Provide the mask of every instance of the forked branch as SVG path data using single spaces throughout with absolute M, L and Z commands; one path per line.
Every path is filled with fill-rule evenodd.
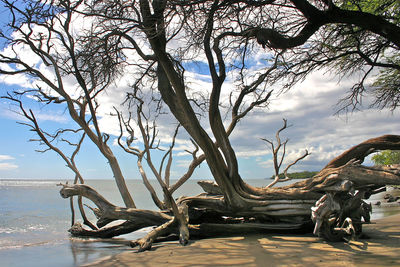
M 270 145 L 273 155 L 273 161 L 275 174 L 274 181 L 265 187 L 270 188 L 279 182 L 283 182 L 292 179 L 288 177 L 287 173 L 290 167 L 294 166 L 296 164 L 301 160 L 308 156 L 310 153 L 306 149 L 304 154 L 296 159 L 291 163 L 287 165 L 283 172 L 284 176 L 282 179 L 280 176 L 280 169 L 282 165 L 284 159 L 286 155 L 286 146 L 289 140 L 287 139 L 283 142 L 281 141 L 280 134 L 281 132 L 291 126 L 287 125 L 287 120 L 283 118 L 283 125 L 276 133 L 276 146 L 274 142 L 264 138 L 261 139 L 266 142 Z M 283 150 L 280 156 L 279 155 L 281 148 Z

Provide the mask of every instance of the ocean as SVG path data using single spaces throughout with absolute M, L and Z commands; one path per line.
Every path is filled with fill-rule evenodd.
M 7 180 L 1 179 L 0 184 L 0 267 L 51 266 L 65 267 L 78 266 L 93 261 L 99 258 L 131 249 L 123 244 L 119 244 L 119 240 L 131 240 L 139 238 L 145 234 L 145 230 L 115 238 L 114 242 L 103 242 L 93 238 L 72 238 L 67 231 L 71 225 L 71 213 L 69 205 L 69 199 L 63 199 L 58 192 L 62 188 L 56 184 L 66 181 L 52 180 L 17 180 L 11 179 Z M 123 206 L 123 202 L 119 194 L 114 180 L 87 180 L 86 184 L 94 188 L 113 204 Z M 138 208 L 155 210 L 156 208 L 141 180 L 127 180 L 127 185 L 133 197 Z M 195 195 L 202 191 L 195 181 L 189 181 L 177 191 L 175 195 Z M 89 218 L 94 219 L 94 215 L 88 209 L 87 214 Z M 94 208 L 94 204 L 87 200 L 85 203 Z M 79 219 L 78 209 L 75 205 L 76 214 Z M 153 181 L 155 188 L 157 188 L 157 182 Z
M 12 267 L 27 266 L 34 267 L 45 266 L 72 267 L 95 261 L 96 259 L 125 251 L 134 250 L 125 245 L 123 241 L 136 239 L 145 235 L 146 229 L 108 240 L 102 240 L 91 238 L 72 238 L 67 231 L 71 223 L 71 215 L 68 199 L 64 199 L 58 194 L 61 188 L 57 185 L 62 181 L 56 180 L 0 180 L 0 267 Z M 87 180 L 86 183 L 94 188 L 113 204 L 123 206 L 123 203 L 113 180 Z M 145 209 L 156 209 L 141 180 L 127 180 L 128 187 L 138 208 Z M 197 180 L 188 181 L 174 194 L 175 198 L 182 195 L 195 195 L 202 192 L 201 188 L 196 184 Z M 375 219 L 400 212 L 400 208 L 375 208 L 371 217 Z M 269 182 L 265 180 L 250 180 L 249 183 L 255 186 L 264 186 Z M 87 211 L 88 217 L 94 219 L 94 215 Z M 87 205 L 95 206 L 89 201 L 85 201 Z M 156 181 L 152 181 L 157 189 Z M 372 198 L 371 202 L 376 201 Z

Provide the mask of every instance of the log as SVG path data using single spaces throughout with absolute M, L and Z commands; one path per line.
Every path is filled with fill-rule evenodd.
M 332 187 L 338 186 L 345 181 L 349 181 L 353 183 L 352 187 L 356 190 L 367 186 L 371 187 L 380 187 L 386 185 L 400 185 L 400 169 L 399 165 L 395 165 L 388 167 L 375 166 L 369 167 L 357 164 L 348 164 L 336 168 L 324 169 L 312 178 L 283 187 L 283 189 L 295 189 L 313 192 L 322 192 L 329 191 Z
M 400 145 L 400 136 L 384 136 L 377 138 L 371 139 L 347 151 L 333 161 L 312 178 L 286 186 L 273 188 L 263 188 L 246 191 L 246 187 L 240 188 L 237 196 L 242 204 L 239 208 L 234 209 L 226 204 L 221 188 L 213 181 L 203 181 L 197 182 L 206 193 L 192 197 L 181 197 L 176 202 L 175 210 L 162 211 L 158 212 L 133 208 L 118 207 L 109 202 L 91 187 L 84 185 L 64 185 L 60 192 L 62 197 L 67 198 L 76 195 L 90 199 L 97 207 L 93 210 L 98 218 L 97 225 L 102 228 L 95 230 L 89 230 L 76 223 L 69 232 L 74 235 L 86 236 L 109 237 L 136 230 L 149 226 L 156 226 L 148 235 L 131 243 L 135 246 L 139 246 L 139 251 L 151 248 L 151 244 L 157 240 L 173 237 L 178 238 L 183 245 L 187 244 L 189 236 L 200 237 L 206 237 L 230 234 L 293 230 L 306 229 L 311 223 L 311 213 L 314 212 L 315 232 L 331 239 L 338 239 L 343 238 L 341 232 L 361 232 L 361 219 L 368 223 L 370 207 L 362 199 L 381 190 L 377 189 L 386 185 L 400 185 L 400 165 L 396 165 L 380 167 L 368 167 L 360 165 L 357 161 L 361 161 L 368 153 L 394 145 Z M 126 221 L 118 225 L 105 227 L 111 222 L 122 219 Z M 312 208 L 316 202 L 316 207 Z
M 101 228 L 96 230 L 88 229 L 84 228 L 81 223 L 76 223 L 68 230 L 72 236 L 83 237 L 110 238 L 121 235 L 130 233 L 149 226 L 153 226 L 139 221 L 136 222 L 126 221 L 122 223 L 117 225 L 106 227 Z
M 158 238 L 156 237 L 169 235 L 171 232 L 171 228 L 176 226 L 177 221 L 174 217 L 173 219 L 172 219 L 157 227 L 151 231 L 144 237 L 137 240 L 131 242 L 130 246 L 133 247 L 139 246 L 138 252 L 140 252 L 151 249 L 153 242 Z
M 213 181 L 207 180 L 202 180 L 197 182 L 197 184 L 201 186 L 205 193 L 212 195 L 223 195 L 223 193 L 221 189 L 219 188 L 218 184 Z
M 311 227 L 305 223 L 250 223 L 228 224 L 206 223 L 196 225 L 190 225 L 190 233 L 191 237 L 200 238 L 236 235 L 263 233 L 278 232 L 280 233 L 285 232 L 300 232 Z
M 95 215 L 100 219 L 105 220 L 109 222 L 116 220 L 139 221 L 147 225 L 159 225 L 164 223 L 172 219 L 171 216 L 163 212 L 158 212 L 154 211 L 131 208 L 118 207 L 114 205 L 109 202 L 95 190 L 89 186 L 82 184 L 73 184 L 75 185 L 62 184 L 63 188 L 60 190 L 60 194 L 63 198 L 67 198 L 76 195 L 85 197 L 92 201 L 98 208 L 98 214 Z
M 356 160 L 361 164 L 367 156 L 372 153 L 381 150 L 388 150 L 386 149 L 395 150 L 400 150 L 400 135 L 384 135 L 379 137 L 369 139 L 347 150 L 339 156 L 329 162 L 323 169 L 337 168 L 346 164 L 352 160 Z

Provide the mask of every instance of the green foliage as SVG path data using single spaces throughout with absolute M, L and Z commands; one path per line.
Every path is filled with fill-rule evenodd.
M 375 165 L 383 165 L 400 164 L 400 151 L 386 150 L 376 154 L 372 157 L 372 161 L 373 161 Z
M 396 0 L 342 0 L 339 4 L 340 7 L 348 10 L 359 11 L 365 12 L 382 16 L 393 21 L 398 21 L 399 17 L 400 1 Z
M 387 67 L 385 68 L 380 68 L 379 73 L 372 84 L 373 94 L 376 100 L 375 105 L 381 108 L 389 107 L 392 110 L 396 109 L 400 103 L 399 101 L 400 97 L 400 72 L 398 68 L 392 67 Z M 391 22 L 397 24 L 400 22 L 400 1 L 396 0 L 343 0 L 340 7 L 350 10 L 361 11 L 381 16 Z M 381 48 L 381 60 L 393 66 L 399 66 L 400 62 L 400 53 L 394 49 L 388 49 L 387 53 Z
M 353 109 L 362 102 L 362 97 L 368 94 L 374 97 L 374 101 L 371 106 L 381 108 L 387 108 L 394 110 L 400 106 L 400 55 L 398 47 L 388 42 L 387 38 L 380 36 L 353 25 L 344 24 L 342 25 L 329 25 L 325 27 L 325 38 L 321 38 L 320 48 L 323 55 L 327 55 L 330 59 L 326 63 L 340 78 L 359 73 L 361 78 L 351 89 L 349 95 L 341 100 L 339 107 L 344 110 L 348 107 Z M 358 11 L 371 14 L 376 15 L 393 24 L 399 26 L 400 24 L 400 0 L 338 0 L 334 3 L 342 9 L 352 11 Z M 314 54 L 313 59 L 317 58 Z
M 384 68 L 380 70 L 379 75 L 372 85 L 373 91 L 374 96 L 375 94 L 375 101 L 376 105 L 382 108 L 387 107 L 394 111 L 400 104 L 400 70 L 392 68 Z M 387 61 L 393 64 L 400 65 L 400 57 L 399 53 L 392 52 L 393 54 L 389 57 L 387 57 Z
M 311 171 L 313 172 L 308 171 L 304 171 L 302 172 L 297 172 L 289 173 L 287 174 L 289 178 L 294 179 L 303 179 L 312 177 L 318 173 L 318 171 Z M 282 173 L 278 175 L 280 178 L 284 178 L 284 174 Z M 274 179 L 275 177 L 275 175 L 271 176 L 271 179 Z

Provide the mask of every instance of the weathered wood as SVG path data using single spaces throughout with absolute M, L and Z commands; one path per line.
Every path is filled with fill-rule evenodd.
M 218 184 L 213 181 L 207 180 L 202 180 L 197 182 L 198 185 L 201 186 L 204 191 L 205 192 L 211 195 L 223 195 L 223 193 L 221 189 L 219 188 Z
M 362 163 L 367 156 L 372 153 L 381 150 L 388 150 L 386 149 L 395 150 L 400 150 L 400 135 L 384 135 L 379 137 L 369 139 L 349 149 L 343 153 L 339 156 L 329 162 L 323 169 L 336 168 L 342 166 L 346 164 L 352 160 L 356 160 Z
M 120 220 L 128 220 L 135 221 L 139 219 L 144 223 L 155 225 L 161 224 L 172 219 L 172 217 L 162 212 L 158 212 L 147 210 L 143 210 L 134 208 L 130 208 L 118 207 L 114 205 L 109 202 L 95 190 L 89 186 L 81 184 L 70 185 L 64 184 L 62 189 L 60 190 L 60 194 L 63 198 L 67 198 L 75 195 L 79 195 L 85 197 L 89 199 L 99 208 L 97 216 L 101 219 Z
M 157 227 L 151 231 L 144 237 L 137 240 L 131 242 L 131 247 L 134 247 L 139 246 L 138 252 L 149 250 L 157 237 L 162 236 L 168 235 L 172 232 L 171 229 L 173 227 L 177 224 L 177 220 L 174 218 Z
M 117 225 L 105 227 L 96 230 L 88 229 L 84 228 L 80 223 L 76 223 L 68 230 L 73 236 L 86 237 L 109 238 L 129 233 L 139 230 L 146 227 L 153 226 L 148 224 L 147 224 L 139 220 L 135 222 L 130 221 L 126 221 Z
M 395 165 L 388 167 L 368 167 L 357 164 L 349 164 L 336 168 L 322 169 L 322 171 L 312 178 L 284 187 L 286 189 L 300 189 L 314 192 L 330 190 L 330 188 L 347 180 L 352 182 L 355 189 L 361 188 L 367 185 L 381 186 L 388 185 L 400 185 L 400 180 L 399 167 Z
M 191 236 L 198 238 L 212 237 L 219 236 L 226 236 L 230 235 L 258 233 L 277 232 L 290 232 L 303 230 L 309 227 L 307 224 L 301 223 L 246 223 L 228 224 L 206 223 L 195 225 L 190 225 L 190 232 Z
M 352 151 L 346 151 L 344 156 L 339 156 L 332 166 L 336 167 L 325 168 L 312 178 L 301 181 L 282 187 L 253 189 L 245 186 L 237 189 L 239 193 L 236 197 L 240 198 L 241 208 L 231 206 L 227 203 L 222 189 L 213 181 L 200 181 L 199 183 L 206 193 L 191 197 L 181 197 L 176 201 L 170 199 L 175 205 L 173 210 L 160 212 L 118 207 L 109 202 L 92 188 L 85 185 L 63 185 L 60 194 L 65 198 L 77 195 L 91 200 L 98 207 L 93 210 L 98 218 L 98 225 L 103 228 L 96 230 L 88 230 L 79 225 L 75 225 L 70 231 L 74 234 L 84 236 L 108 237 L 150 226 L 157 226 L 143 238 L 132 243 L 139 247 L 139 251 L 151 248 L 151 244 L 158 239 L 174 236 L 179 239 L 182 244 L 187 244 L 189 235 L 196 237 L 206 237 L 230 234 L 305 229 L 311 224 L 311 210 L 318 216 L 314 217 L 316 233 L 331 239 L 341 239 L 348 232 L 360 233 L 362 220 L 368 223 L 370 207 L 361 199 L 378 192 L 378 188 L 387 185 L 400 185 L 400 165 L 373 167 L 362 166 L 356 160 L 350 160 L 343 165 L 336 166 L 350 155 L 354 155 Z M 381 148 L 396 140 L 394 136 L 384 136 L 379 138 L 367 140 L 362 146 L 356 146 L 355 150 L 362 151 L 363 156 L 372 151 L 371 146 L 382 141 Z M 128 220 L 120 225 L 105 227 L 108 223 L 119 219 Z M 357 194 L 352 194 L 357 189 Z M 316 207 L 312 209 L 316 201 Z

